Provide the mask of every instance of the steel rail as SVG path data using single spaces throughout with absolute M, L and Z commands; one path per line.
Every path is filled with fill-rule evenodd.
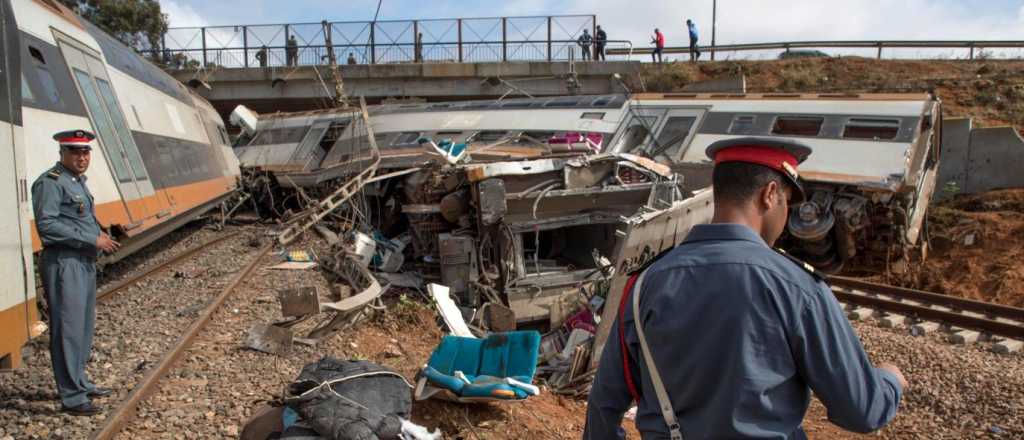
M 1024 339 L 1024 323 L 1016 319 L 1024 310 L 1018 308 L 952 297 L 934 293 L 866 282 L 839 277 L 829 277 L 829 282 L 837 299 L 843 302 L 856 305 L 909 316 L 928 321 L 936 321 L 963 328 L 976 330 L 986 333 L 1016 339 Z M 943 308 L 934 308 L 930 306 L 942 306 Z
M 1010 306 L 973 300 L 930 292 L 874 283 L 844 277 L 832 276 L 827 279 L 830 285 L 860 290 L 871 293 L 888 295 L 899 299 L 915 301 L 948 307 L 957 310 L 979 313 L 991 318 L 1002 318 L 1024 322 L 1024 309 Z
M 273 244 L 267 244 L 257 252 L 256 256 L 249 262 L 213 300 L 202 313 L 183 334 L 176 343 L 160 360 L 157 365 L 150 369 L 129 394 L 127 398 L 104 422 L 91 438 L 97 440 L 106 440 L 114 438 L 133 418 L 138 404 L 148 397 L 156 388 L 162 378 L 180 358 L 223 303 L 240 283 L 248 276 L 261 260 L 272 248 Z
M 187 250 L 138 274 L 132 276 L 119 282 L 97 294 L 97 300 L 104 300 L 109 298 L 116 293 L 140 281 L 158 273 L 183 260 L 205 249 L 213 246 L 236 236 L 241 232 L 234 232 L 210 240 Z

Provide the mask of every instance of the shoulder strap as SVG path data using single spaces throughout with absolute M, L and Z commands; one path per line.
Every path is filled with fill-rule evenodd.
M 641 320 L 639 303 L 642 284 L 647 271 L 643 271 L 638 277 L 633 287 L 632 304 L 634 321 L 641 348 L 644 361 L 651 377 L 651 381 L 658 401 L 663 418 L 670 431 L 670 439 L 675 440 L 683 440 L 679 423 L 665 387 L 655 364 L 645 337 Z

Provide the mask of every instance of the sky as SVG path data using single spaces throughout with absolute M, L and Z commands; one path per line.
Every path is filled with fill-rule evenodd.
M 716 39 L 717 44 L 813 40 L 943 39 L 1004 40 L 1024 40 L 1024 0 L 906 0 L 892 1 L 870 0 L 795 0 L 777 1 L 755 0 L 718 0 Z M 595 14 L 612 40 L 630 40 L 638 46 L 646 46 L 654 27 L 660 28 L 671 46 L 686 46 L 685 19 L 692 18 L 701 31 L 701 44 L 711 43 L 712 0 L 477 0 L 383 0 L 378 20 L 432 19 L 437 18 Z M 363 21 L 373 19 L 378 2 L 374 0 L 329 1 L 325 0 L 244 0 L 245 8 L 236 7 L 243 2 L 212 2 L 208 0 L 160 0 L 162 8 L 168 15 L 172 27 L 334 21 Z M 484 34 L 488 29 L 475 31 Z

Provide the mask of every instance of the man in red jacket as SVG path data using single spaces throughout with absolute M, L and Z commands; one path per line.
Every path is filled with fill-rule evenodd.
M 662 52 L 665 45 L 665 38 L 663 34 L 656 27 L 654 31 L 654 36 L 651 41 L 651 43 L 657 45 L 652 53 L 652 62 L 662 63 Z

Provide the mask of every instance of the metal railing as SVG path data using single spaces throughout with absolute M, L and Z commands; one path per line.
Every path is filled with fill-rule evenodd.
M 1024 41 L 1020 40 L 877 40 L 875 41 L 803 41 L 738 44 L 707 46 L 697 46 L 700 52 L 709 54 L 711 59 L 714 59 L 714 54 L 720 52 L 737 52 L 748 51 L 781 50 L 788 52 L 794 49 L 852 48 L 877 50 L 877 58 L 882 59 L 883 49 L 968 49 L 968 59 L 975 59 L 976 50 L 991 49 L 1024 48 Z M 648 55 L 653 52 L 654 47 L 642 47 L 627 51 L 616 48 L 608 50 L 608 55 L 619 56 L 636 54 L 640 55 L 644 54 Z M 689 54 L 689 47 L 665 47 L 662 54 Z
M 169 68 L 228 67 L 266 67 L 329 64 L 376 64 L 399 63 L 544 61 L 564 61 L 569 59 L 574 49 L 578 60 L 581 51 L 578 39 L 584 30 L 595 35 L 596 15 L 561 15 L 510 17 L 470 18 L 362 22 L 333 22 L 261 25 L 218 26 L 195 28 L 171 28 L 163 35 L 162 48 L 142 51 L 145 55 Z M 606 42 L 606 49 L 630 53 L 633 45 L 628 41 L 616 40 Z M 591 45 L 591 53 L 597 49 Z

